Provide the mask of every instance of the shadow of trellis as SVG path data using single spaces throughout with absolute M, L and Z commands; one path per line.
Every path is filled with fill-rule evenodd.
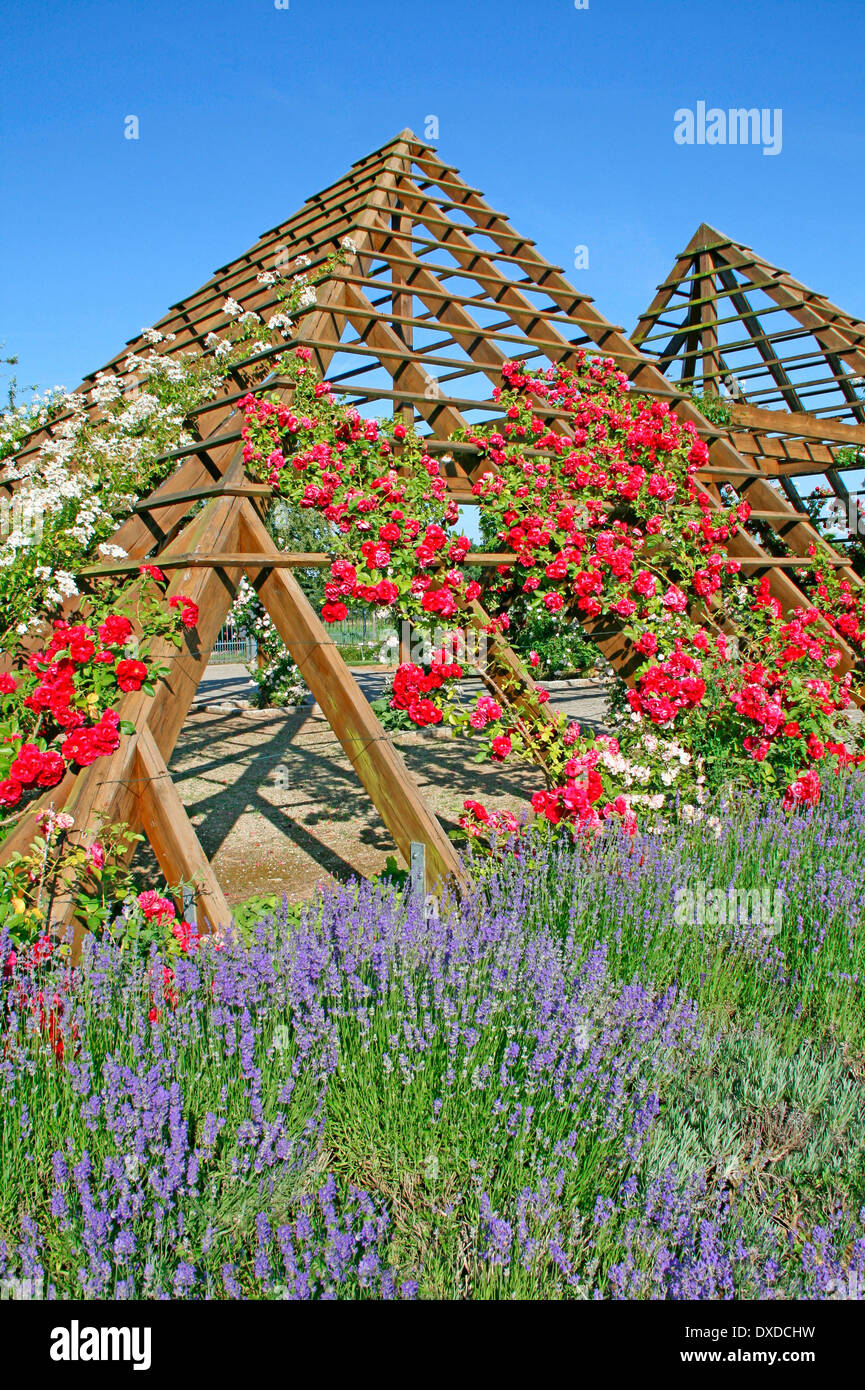
M 305 708 L 295 714 L 225 715 L 187 723 L 170 764 L 172 777 L 190 813 L 205 854 L 212 861 L 234 833 L 242 816 L 261 815 L 286 841 L 313 861 L 325 874 L 343 882 L 360 871 L 324 837 L 316 836 L 309 827 L 357 822 L 356 838 L 359 844 L 383 853 L 395 852 L 395 846 L 327 722 Z M 539 771 L 527 764 L 476 764 L 471 761 L 471 744 L 464 740 L 440 738 L 430 731 L 416 742 L 397 740 L 398 749 L 414 779 L 459 800 L 451 815 L 439 803 L 438 818 L 446 831 L 455 828 L 464 797 L 524 800 L 543 783 Z M 212 791 L 195 799 L 182 796 L 185 782 L 206 781 L 224 768 L 242 766 L 242 771 L 232 782 L 216 781 Z M 286 768 L 290 806 L 277 805 L 265 792 L 280 790 L 271 778 L 280 768 Z M 134 861 L 134 869 L 143 876 L 159 874 L 150 846 L 142 845 Z M 603 729 L 603 720 L 580 712 L 573 714 L 585 728 Z M 574 693 L 552 691 L 552 703 L 574 702 Z M 214 756 L 213 751 L 229 742 L 232 747 Z

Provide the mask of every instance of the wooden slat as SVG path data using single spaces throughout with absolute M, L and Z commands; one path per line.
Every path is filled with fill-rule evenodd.
M 854 425 L 828 418 L 818 418 L 802 411 L 762 409 L 743 402 L 731 403 L 732 419 L 734 424 L 750 430 L 764 431 L 826 442 L 857 445 L 865 449 L 865 425 Z

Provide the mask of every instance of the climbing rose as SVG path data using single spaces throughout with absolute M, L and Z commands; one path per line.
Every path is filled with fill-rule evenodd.
M 130 692 L 139 690 L 147 675 L 147 668 L 143 662 L 133 659 L 125 659 L 118 662 L 115 672 L 118 686 L 121 691 Z
M 181 620 L 184 628 L 193 628 L 197 625 L 199 616 L 199 609 L 197 604 L 185 595 L 174 595 L 169 600 L 169 607 L 174 608 L 181 606 Z
M 139 894 L 137 901 L 146 920 L 160 922 L 163 917 L 170 919 L 175 917 L 175 909 L 173 904 L 168 900 L 159 896 L 154 890 L 148 890 Z
M 126 616 L 113 614 L 108 616 L 98 629 L 100 639 L 106 647 L 123 645 L 132 633 L 132 624 Z
M 14 779 L 10 777 L 0 781 L 0 806 L 9 807 L 14 807 L 20 801 L 22 794 L 22 785 Z

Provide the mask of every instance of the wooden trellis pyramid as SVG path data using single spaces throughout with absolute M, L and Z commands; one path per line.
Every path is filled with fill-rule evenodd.
M 259 282 L 259 274 L 308 257 L 310 274 L 349 236 L 357 253 L 318 289 L 317 301 L 298 316 L 291 343 L 310 347 L 317 369 L 361 409 L 378 406 L 416 421 L 458 501 L 472 502 L 471 483 L 492 465 L 478 461 L 474 447 L 449 441 L 453 430 L 501 416 L 490 395 L 506 360 L 520 359 L 530 368 L 571 361 L 578 348 L 596 349 L 615 360 L 640 390 L 664 398 L 708 440 L 711 461 L 701 482 L 716 505 L 718 480 L 731 481 L 799 557 L 815 534 L 808 520 L 766 483 L 763 457 L 738 452 L 728 432 L 712 426 L 648 358 L 488 203 L 410 131 L 404 131 L 306 204 L 159 321 L 159 332 L 176 335 L 168 352 L 203 347 L 208 332 L 225 328 L 227 298 L 267 318 L 280 307 L 273 289 Z M 195 412 L 196 441 L 164 457 L 175 465 L 170 476 L 134 509 L 112 539 L 130 558 L 121 564 L 87 567 L 81 578 L 136 569 L 146 558 L 171 574 L 169 593 L 185 592 L 200 605 L 200 623 L 180 655 L 169 646 L 153 655 L 170 661 L 170 672 L 149 697 L 141 691 L 124 699 L 119 715 L 136 726 L 114 755 L 70 776 L 44 799 L 73 812 L 77 832 L 86 841 L 104 819 L 141 826 L 169 883 L 193 882 L 200 926 L 220 927 L 231 912 L 166 769 L 179 733 L 242 576 L 247 574 L 406 860 L 411 842 L 425 843 L 428 885 L 463 876 L 457 856 L 291 571 L 328 557 L 280 554 L 263 525 L 271 489 L 248 482 L 241 463 L 238 401 L 252 383 L 290 395 L 290 385 L 268 370 L 286 347 L 282 342 L 236 366 L 220 394 Z M 787 608 L 803 601 L 789 569 L 796 559 L 780 562 L 742 533 L 729 546 L 748 569 L 769 572 L 773 591 Z M 508 645 L 499 639 L 490 642 L 487 679 L 530 690 L 532 680 Z M 594 629 L 598 645 L 627 679 L 636 662 L 620 634 Z M 28 817 L 2 845 L 1 856 L 26 847 L 33 827 Z M 138 337 L 103 369 L 124 378 L 126 356 L 148 345 Z M 540 408 L 553 426 L 566 432 L 565 413 Z M 28 442 L 23 459 L 44 440 L 45 431 Z M 89 394 L 95 373 L 78 390 Z
M 764 475 L 777 478 L 792 508 L 805 510 L 796 479 L 828 484 L 847 516 L 849 495 L 843 474 L 862 467 L 855 450 L 865 450 L 865 325 L 789 275 L 706 224 L 700 225 L 634 330 L 633 340 L 681 389 L 727 400 L 730 419 L 729 439 L 744 458 L 754 461 Z

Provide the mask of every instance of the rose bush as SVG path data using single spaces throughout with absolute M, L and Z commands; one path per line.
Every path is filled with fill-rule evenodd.
M 197 623 L 197 606 L 185 596 L 175 596 L 166 608 L 162 600 L 162 573 L 152 566 L 142 570 L 134 608 L 135 624 L 129 614 L 92 605 L 88 622 L 73 623 L 55 618 L 51 637 L 44 649 L 25 656 L 19 649 L 0 654 L 13 668 L 0 676 L 0 836 L 9 823 L 9 811 L 18 814 L 47 790 L 58 785 L 68 771 L 74 772 L 117 750 L 122 733 L 132 733 L 134 726 L 121 723 L 115 707 L 126 694 L 140 690 L 153 693 L 153 683 L 167 668 L 153 663 L 148 656 L 150 640 L 158 636 L 180 643 L 179 630 Z
M 481 581 L 467 575 L 468 540 L 453 533 L 457 510 L 425 441 L 400 422 L 369 420 L 335 400 L 328 384 L 318 379 L 305 348 L 282 364 L 297 384 L 292 408 L 251 394 L 243 401 L 245 454 L 249 468 L 301 508 L 316 510 L 332 524 L 335 554 L 321 612 L 325 622 L 341 620 L 348 602 L 390 606 L 429 631 L 481 625 L 487 634 L 507 633 L 515 602 L 529 620 L 573 624 L 618 640 L 640 658 L 627 692 L 620 688 L 612 744 L 589 738 L 546 716 L 543 693 L 512 695 L 503 683 L 465 711 L 450 688 L 465 672 L 458 662 L 447 675 L 442 661 L 399 668 L 391 703 L 420 725 L 446 721 L 462 732 L 480 733 L 487 756 L 530 758 L 543 768 L 547 785 L 532 804 L 545 818 L 594 825 L 614 815 L 630 828 L 640 803 L 657 810 L 682 781 L 669 767 L 684 768 L 692 804 L 718 781 L 771 782 L 788 801 L 819 795 L 820 777 L 856 761 L 842 717 L 854 698 L 852 671 L 841 672 L 842 653 L 832 633 L 856 646 L 862 601 L 843 580 L 831 591 L 821 576 L 808 588 L 811 605 L 784 616 L 765 579 L 751 581 L 727 545 L 749 522 L 751 506 L 728 489 L 720 510 L 695 479 L 708 454 L 692 423 L 681 421 L 666 403 L 639 395 L 611 360 L 580 356 L 576 371 L 559 365 L 541 373 L 505 363 L 505 388 L 494 391 L 503 418 L 460 435 L 490 465 L 473 487 L 488 534 L 515 556 Z

